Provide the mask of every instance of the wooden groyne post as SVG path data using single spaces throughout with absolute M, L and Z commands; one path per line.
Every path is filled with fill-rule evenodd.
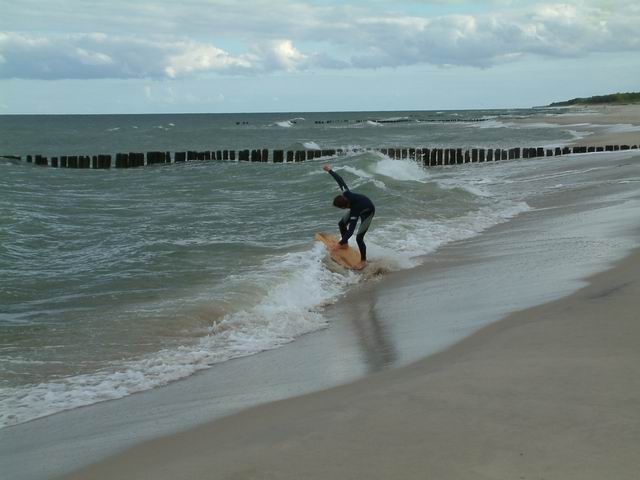
M 260 149 L 253 148 L 238 150 L 219 150 L 175 152 L 172 157 L 171 152 L 165 151 L 133 152 L 110 154 L 100 154 L 91 156 L 81 155 L 67 155 L 48 157 L 41 155 L 26 155 L 25 161 L 39 166 L 49 166 L 55 168 L 90 169 L 122 169 L 200 161 L 220 161 L 266 163 L 297 163 L 327 157 L 343 156 L 346 152 L 341 149 L 310 149 L 306 150 Z M 390 147 L 370 149 L 353 150 L 353 153 L 366 152 L 378 152 L 392 159 L 409 159 L 430 167 L 457 165 L 469 163 L 479 163 L 558 156 L 583 153 L 611 152 L 638 149 L 638 144 L 630 145 L 579 146 L 548 147 L 474 148 Z M 22 157 L 15 155 L 0 155 L 0 158 L 22 161 Z

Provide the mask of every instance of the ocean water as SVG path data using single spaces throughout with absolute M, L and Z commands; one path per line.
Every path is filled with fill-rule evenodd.
M 548 123 L 525 126 L 512 123 L 513 118 L 545 113 L 538 110 L 497 111 L 395 112 L 210 115 L 0 116 L 0 153 L 52 155 L 114 153 L 119 151 L 240 149 L 245 148 L 352 148 L 349 155 L 294 164 L 199 162 L 124 170 L 78 170 L 43 168 L 20 162 L 0 159 L 0 427 L 161 386 L 221 362 L 278 347 L 328 325 L 322 311 L 352 287 L 390 271 L 412 268 L 443 244 L 473 236 L 530 208 L 519 191 L 492 187 L 500 177 L 499 165 L 490 165 L 480 177 L 456 173 L 456 167 L 426 169 L 409 160 L 392 160 L 380 154 L 358 151 L 359 147 L 410 146 L 500 147 L 560 145 L 576 138 L 575 131 Z M 371 266 L 361 274 L 343 270 L 328 260 L 323 247 L 312 239 L 316 231 L 335 232 L 341 212 L 330 205 L 338 186 L 320 167 L 329 161 L 352 189 L 372 197 L 378 210 L 367 238 Z

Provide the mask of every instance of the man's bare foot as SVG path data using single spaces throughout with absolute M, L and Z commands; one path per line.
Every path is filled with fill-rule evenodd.
M 334 252 L 341 250 L 350 248 L 348 244 L 344 244 L 336 243 L 331 247 L 331 251 Z
M 353 268 L 357 270 L 361 270 L 363 269 L 368 265 L 367 261 L 361 261 Z

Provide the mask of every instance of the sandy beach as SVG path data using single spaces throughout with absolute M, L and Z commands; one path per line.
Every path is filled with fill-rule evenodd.
M 640 253 L 637 249 L 606 270 L 601 262 L 591 269 L 601 271 L 579 284 L 562 282 L 553 272 L 567 272 L 567 279 L 585 277 L 577 272 L 590 260 L 608 259 L 603 242 L 596 242 L 590 257 L 571 258 L 572 244 L 564 245 L 584 224 L 605 226 L 619 205 L 638 200 L 637 190 L 628 190 L 624 200 L 613 200 L 627 180 L 612 180 L 605 175 L 599 179 L 612 190 L 597 204 L 586 204 L 583 190 L 538 199 L 534 211 L 492 229 L 480 239 L 449 246 L 422 267 L 398 275 L 392 274 L 350 295 L 334 309 L 337 316 L 352 316 L 358 329 L 366 329 L 361 340 L 371 370 L 356 381 L 330 389 L 264 404 L 173 434 L 142 443 L 67 476 L 71 479 L 151 478 L 156 479 L 298 479 L 302 478 L 447 479 L 635 479 L 640 468 L 637 452 L 640 447 L 640 382 L 638 378 L 640 322 L 638 312 Z M 500 321 L 483 325 L 480 320 L 473 334 L 449 348 L 400 368 L 386 368 L 392 358 L 412 350 L 410 338 L 398 347 L 385 342 L 394 335 L 379 329 L 409 317 L 414 323 L 404 325 L 410 336 L 437 334 L 420 330 L 421 319 L 440 310 L 429 304 L 424 292 L 438 293 L 427 286 L 438 284 L 451 291 L 445 279 L 465 277 L 480 287 L 475 292 L 455 298 L 473 298 L 476 303 L 460 300 L 448 304 L 448 321 L 455 321 L 455 312 L 480 319 L 489 311 L 504 311 Z M 639 107 L 599 107 L 597 121 L 580 115 L 554 117 L 553 123 L 573 124 L 590 122 L 605 126 L 601 137 L 597 132 L 577 143 L 638 143 L 638 132 L 607 133 L 605 125 L 625 123 L 639 125 Z M 640 156 L 613 157 L 619 167 L 635 169 Z M 566 231 L 551 243 L 544 234 L 548 226 Z M 486 265 L 503 257 L 511 257 L 506 267 L 493 270 Z M 528 261 L 526 253 L 536 249 L 549 251 L 547 256 Z M 467 270 L 455 277 L 457 268 L 479 268 L 475 278 Z M 575 223 L 568 222 L 556 212 L 572 213 Z M 638 229 L 627 233 L 637 246 Z M 527 302 L 538 306 L 522 309 L 521 296 Z M 529 281 L 522 286 L 515 285 L 523 278 Z M 601 217 L 588 217 L 598 209 Z
M 477 198 L 500 204 L 508 214 L 506 218 L 490 217 L 479 235 L 476 223 L 496 210 L 480 208 L 466 218 L 469 235 L 442 245 L 415 267 L 384 272 L 358 284 L 321 310 L 328 327 L 299 337 L 279 348 L 216 364 L 189 377 L 119 399 L 71 409 L 0 429 L 0 463 L 6 476 L 14 480 L 129 478 L 180 479 L 394 478 L 491 479 L 551 478 L 566 479 L 635 479 L 640 464 L 635 457 L 640 444 L 640 386 L 637 373 L 640 327 L 637 311 L 640 216 L 640 154 L 634 150 L 446 167 L 428 173 L 458 197 Z M 576 145 L 638 144 L 639 106 L 589 108 L 589 113 L 544 115 L 530 122 L 565 125 L 585 135 Z
M 584 107 L 575 107 L 576 113 L 569 112 L 556 115 L 544 116 L 518 121 L 522 123 L 536 123 L 545 122 L 565 126 L 570 126 L 585 137 L 575 141 L 572 145 L 591 145 L 596 146 L 609 144 L 614 145 L 638 145 L 640 141 L 640 105 L 636 104 L 626 105 L 592 105 Z
M 123 478 L 186 479 L 415 478 L 469 479 L 490 478 L 635 479 L 640 465 L 636 452 L 640 443 L 640 384 L 638 377 L 640 325 L 638 314 L 640 252 L 635 252 L 614 268 L 589 279 L 589 285 L 570 297 L 512 314 L 444 352 L 402 369 L 387 371 L 344 387 L 261 406 L 192 430 L 145 444 L 65 478 L 74 479 L 104 479 Z
M 96 2 L 28 0 L 3 2 L 0 33 L 0 480 L 640 480 L 640 28 L 640 0 L 499 1 L 443 0 L 368 1 L 309 0 Z

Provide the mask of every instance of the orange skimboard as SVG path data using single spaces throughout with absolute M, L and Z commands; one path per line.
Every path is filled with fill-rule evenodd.
M 323 242 L 329 251 L 331 259 L 345 268 L 356 270 L 360 270 L 359 266 L 361 259 L 360 252 L 350 247 L 346 249 L 342 249 L 335 251 L 330 250 L 340 241 L 334 235 L 322 233 L 315 233 L 315 239 Z

